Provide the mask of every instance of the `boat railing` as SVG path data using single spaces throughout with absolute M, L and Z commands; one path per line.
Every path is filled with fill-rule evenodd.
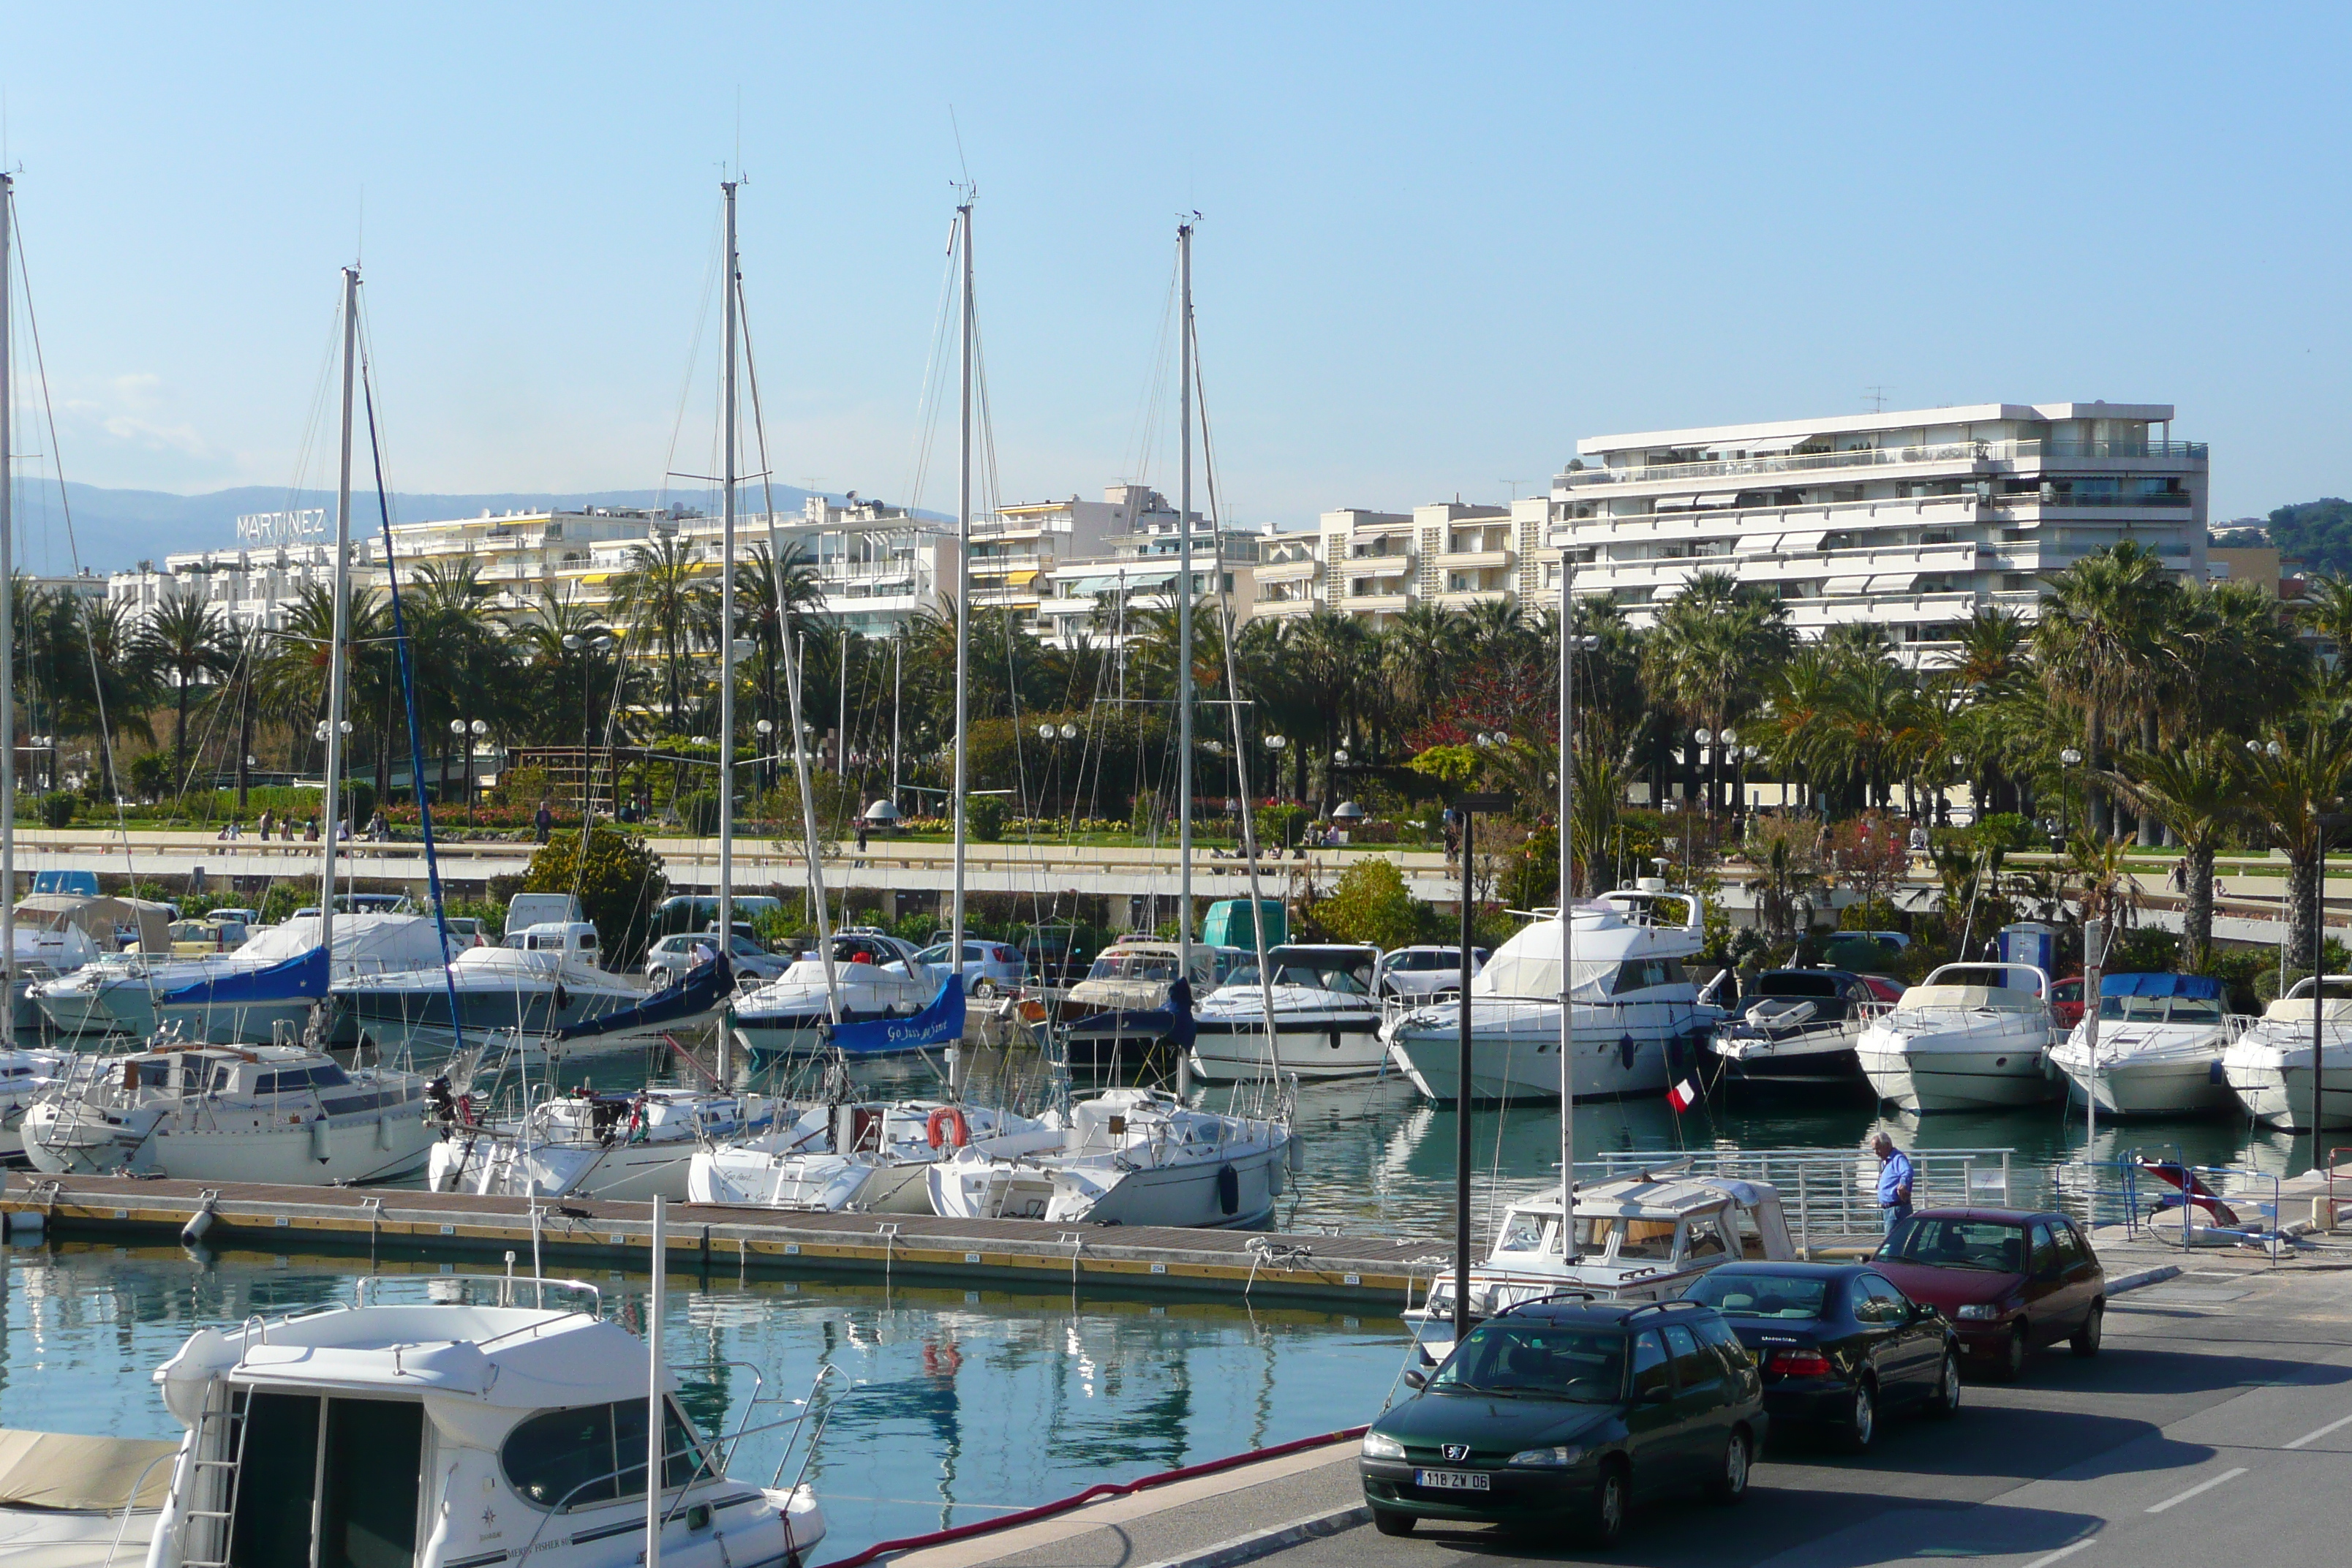
M 356 1280 L 353 1301 L 356 1308 L 382 1305 L 382 1287 L 388 1282 L 412 1286 L 421 1281 L 436 1304 L 451 1304 L 441 1295 L 454 1285 L 461 1294 L 467 1286 L 495 1286 L 499 1305 L 513 1305 L 520 1288 L 528 1288 L 541 1302 L 548 1290 L 585 1300 L 585 1305 L 575 1310 L 592 1316 L 602 1316 L 603 1296 L 599 1287 L 575 1279 L 509 1273 L 476 1273 L 409 1276 L 389 1280 L 384 1276 L 366 1275 Z M 548 1325 L 543 1321 L 522 1325 L 476 1342 L 484 1347 L 532 1333 Z
M 2033 1009 L 1965 1005 L 1903 1006 L 1897 1003 L 1881 1016 L 1891 1025 L 1915 1021 L 1921 1026 L 1941 1034 L 1958 1034 L 1965 1037 L 1980 1035 L 2013 1033 L 2031 1025 Z M 2043 1028 L 2053 1033 L 2056 1026 L 2045 1009 L 2042 1009 Z

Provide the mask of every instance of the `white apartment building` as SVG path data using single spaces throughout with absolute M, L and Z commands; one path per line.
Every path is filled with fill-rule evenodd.
M 1173 606 L 1181 572 L 1179 556 L 1183 542 L 1174 509 L 1163 507 L 1143 514 L 1144 527 L 1106 539 L 1101 554 L 1059 563 L 1046 574 L 1038 613 L 1041 634 L 1066 648 L 1083 641 L 1113 646 L 1132 642 L 1139 633 L 1132 616 Z M 1237 622 L 1250 618 L 1255 591 L 1254 573 L 1265 535 L 1231 529 L 1219 531 L 1196 514 L 1192 520 L 1192 597 L 1228 595 Z
M 1415 603 L 1435 603 L 1460 609 L 1483 601 L 1538 603 L 1549 584 L 1543 563 L 1558 555 L 1546 538 L 1551 509 L 1543 496 L 1500 505 L 1473 505 L 1456 501 L 1421 506 L 1407 513 L 1344 509 L 1321 513 L 1317 530 L 1261 537 L 1255 614 L 1276 617 L 1303 616 L 1321 608 L 1339 610 L 1384 626 Z
M 1916 658 L 1929 657 L 1976 608 L 1998 605 L 2034 614 L 2042 577 L 2126 537 L 2147 543 L 2189 582 L 2206 581 L 2207 446 L 2171 439 L 2172 405 L 2099 403 L 1970 405 L 1591 437 L 1578 442 L 1579 458 L 1552 483 L 1550 545 L 1575 552 L 1577 594 L 1612 598 L 1642 626 L 1697 572 L 1724 571 L 1778 592 L 1799 635 L 1813 638 L 1836 624 L 1877 624 Z

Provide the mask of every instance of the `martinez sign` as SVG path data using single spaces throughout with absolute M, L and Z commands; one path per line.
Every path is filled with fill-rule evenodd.
M 247 542 L 268 545 L 291 544 L 311 538 L 322 537 L 326 530 L 327 512 L 323 508 L 241 515 L 236 521 L 237 538 Z

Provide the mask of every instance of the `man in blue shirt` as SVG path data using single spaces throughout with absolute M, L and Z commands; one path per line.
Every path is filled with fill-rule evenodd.
M 1912 1212 L 1914 1171 L 1910 1159 L 1896 1148 L 1889 1135 L 1882 1131 L 1874 1137 L 1872 1147 L 1882 1162 L 1875 1199 L 1885 1216 L 1885 1228 L 1889 1234 L 1899 1222 Z

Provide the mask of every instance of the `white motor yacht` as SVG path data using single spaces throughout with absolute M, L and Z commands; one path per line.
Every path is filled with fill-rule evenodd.
M 647 1088 L 629 1094 L 601 1094 L 586 1089 L 539 1101 L 523 1117 L 477 1125 L 459 1120 L 444 1126 L 429 1150 L 428 1184 L 430 1190 L 498 1195 L 579 1196 L 640 1201 L 658 1196 L 683 1201 L 688 1195 L 691 1157 L 705 1142 L 738 1139 L 769 1128 L 777 1108 L 764 1097 L 687 1089 Z
M 2315 1012 L 2324 1062 L 2322 1128 L 2352 1127 L 2352 976 L 2326 975 L 2325 994 L 2315 996 L 2315 979 L 2305 976 L 2267 1006 L 2263 1016 L 2223 1049 L 2221 1059 L 2224 1080 L 2250 1116 L 2266 1124 L 2297 1133 L 2312 1131 L 2313 1112 Z
M 2078 1105 L 2089 1100 L 2102 1116 L 2160 1116 L 2198 1114 L 2235 1110 L 2238 1100 L 2220 1068 L 2229 1042 L 2254 1021 L 2227 1014 L 2220 982 L 2210 977 L 2166 973 L 2109 973 L 2101 978 L 2096 1060 L 2090 1059 L 2088 1018 L 2050 1051 L 2050 1060 L 2069 1079 L 2071 1099 Z
M 1856 1045 L 1868 1021 L 1885 1010 L 1896 993 L 1891 982 L 1833 969 L 1783 969 L 1759 975 L 1755 994 L 1741 998 L 1737 1016 L 1717 1030 L 1710 1042 L 1720 1083 L 1736 1090 L 1794 1090 L 1811 1100 L 1871 1091 L 1856 1056 Z
M 757 1057 L 814 1055 L 830 1047 L 825 1026 L 835 1021 L 830 996 L 837 993 L 842 1024 L 914 1017 L 940 994 L 943 974 L 917 960 L 913 947 L 884 932 L 853 929 L 833 934 L 830 994 L 826 963 L 817 955 L 797 958 L 779 977 L 740 996 L 734 1011 L 736 1037 Z
M 1149 1089 L 1120 1088 L 1102 1091 L 1046 1112 L 1035 1128 L 980 1138 L 926 1169 L 932 1212 L 954 1218 L 1025 1217 L 1067 1222 L 1200 1227 L 1254 1226 L 1268 1219 L 1286 1183 L 1285 1165 L 1295 1146 L 1286 1121 L 1277 1118 L 1244 1118 L 1195 1110 L 1167 1094 Z
M 637 1004 L 648 994 L 643 980 L 604 969 L 596 928 L 585 921 L 561 921 L 530 925 L 509 933 L 501 946 L 466 946 L 446 963 L 403 972 L 339 977 L 333 989 L 334 1040 L 352 1043 L 363 1036 L 383 1046 L 407 1041 L 420 1033 L 436 1040 L 452 1037 L 452 997 L 468 1037 L 501 1032 L 542 1035 Z
M 979 1139 L 1040 1130 L 1041 1122 L 986 1107 L 955 1105 L 933 1100 L 813 1106 L 794 1121 L 749 1139 L 696 1151 L 687 1181 L 691 1202 L 799 1210 L 931 1214 L 926 1174 L 932 1164 Z
M 1254 956 L 1195 1008 L 1192 1070 L 1205 1081 L 1222 1082 L 1271 1076 L 1309 1079 L 1375 1075 L 1384 1068 L 1387 1049 L 1380 1036 L 1383 1014 L 1372 987 L 1381 952 L 1371 946 L 1288 943 L 1269 951 L 1270 985 L 1262 983 Z M 1265 1006 L 1270 989 L 1279 1062 L 1269 1049 Z
M 1575 1258 L 1568 1257 L 1560 1188 L 1512 1203 L 1488 1257 L 1471 1269 L 1469 1304 L 1474 1316 L 1486 1317 L 1516 1304 L 1562 1291 L 1582 1291 L 1619 1301 L 1659 1300 L 1679 1296 L 1699 1274 L 1732 1260 L 1790 1260 L 1796 1258 L 1777 1189 L 1768 1183 L 1701 1176 L 1670 1169 L 1580 1185 L 1575 1195 Z M 1451 1341 L 1455 1283 L 1450 1270 L 1433 1279 L 1422 1304 L 1403 1313 L 1426 1348 L 1438 1356 Z
M 1857 1058 L 1879 1098 L 1908 1111 L 1931 1112 L 2036 1104 L 2055 1098 L 2059 1089 L 2045 1062 L 2055 1031 L 2048 998 L 2048 973 L 2030 964 L 1995 962 L 1946 964 L 1905 991 L 1895 1007 L 1868 1023 L 1856 1045 Z
M 320 1052 L 290 1045 L 237 1047 L 173 1046 L 122 1055 L 77 1057 L 24 1113 L 25 1155 L 36 1168 L 54 1173 L 150 1174 L 175 1179 L 317 1185 L 385 1180 L 416 1170 L 432 1144 L 424 1079 L 416 1074 L 382 1068 L 348 1070 Z
M 184 1428 L 144 1568 L 409 1565 L 413 1568 L 485 1568 L 509 1562 L 541 1568 L 616 1568 L 644 1551 L 652 1511 L 646 1497 L 647 1424 L 656 1382 L 645 1344 L 601 1315 L 595 1292 L 583 1285 L 433 1279 L 436 1289 L 475 1284 L 506 1304 L 453 1301 L 372 1304 L 364 1280 L 358 1304 L 199 1331 L 154 1374 L 166 1407 Z M 665 1367 L 658 1375 L 665 1455 L 660 1491 L 661 1562 L 681 1568 L 796 1568 L 824 1535 L 822 1511 L 804 1486 L 780 1490 L 725 1476 L 721 1447 L 699 1434 L 676 1397 L 677 1378 Z M 587 1310 L 523 1304 L 576 1294 Z
M 1699 1066 L 1705 1035 L 1724 1014 L 1701 1001 L 1682 963 L 1703 948 L 1704 900 L 1690 892 L 1669 893 L 1660 879 L 1645 879 L 1634 888 L 1612 892 L 1571 909 L 1574 1057 L 1570 1092 L 1579 1100 L 1660 1093 Z M 1505 942 L 1471 982 L 1472 1100 L 1482 1101 L 1559 1099 L 1562 932 L 1558 911 L 1538 911 L 1539 917 Z M 1458 1100 L 1458 1007 L 1438 1005 L 1404 1012 L 1389 1026 L 1390 1055 L 1423 1094 L 1443 1103 Z

